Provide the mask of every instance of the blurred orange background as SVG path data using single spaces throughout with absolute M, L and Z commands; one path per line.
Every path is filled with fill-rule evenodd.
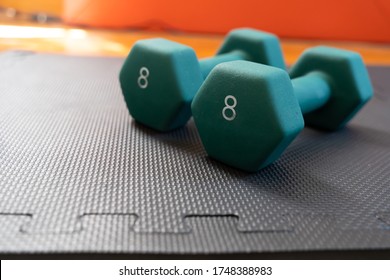
M 157 37 L 164 37 L 193 47 L 200 58 L 215 54 L 226 32 L 235 27 L 250 26 L 282 36 L 281 43 L 286 62 L 292 65 L 305 48 L 323 44 L 359 52 L 368 64 L 390 65 L 390 18 L 389 11 L 390 1 L 384 0 L 361 1 L 341 0 L 337 2 L 333 0 L 314 0 L 311 5 L 305 7 L 306 0 L 293 0 L 287 1 L 275 0 L 267 2 L 263 0 L 245 0 L 235 1 L 207 0 L 188 1 L 168 0 L 163 1 L 147 0 L 140 1 L 125 0 L 0 0 L 0 51 L 16 49 L 77 55 L 126 56 L 136 40 Z
M 54 15 L 58 16 L 62 16 L 63 12 L 63 7 L 66 1 L 62 0 L 0 0 L 0 7 L 13 8 L 22 12 L 45 12 Z
M 214 33 L 227 33 L 231 28 L 246 26 L 272 32 L 281 37 L 342 40 L 353 40 L 379 42 L 390 42 L 390 1 L 386 0 L 251 0 L 228 1 L 224 0 L 198 0 L 194 1 L 172 0 L 144 0 L 140 1 L 128 0 L 0 0 L 0 7 L 12 7 L 21 11 L 42 12 L 61 17 L 68 24 L 83 26 L 110 28 L 139 28 L 143 29 Z
M 390 1 L 386 0 L 242 0 L 235 1 L 217 0 L 198 0 L 194 1 L 172 0 L 144 0 L 140 1 L 130 0 L 64 0 L 64 20 L 68 23 L 94 26 L 119 28 L 130 27 L 179 30 L 180 31 L 222 33 L 226 33 L 232 28 L 244 26 L 265 30 L 283 37 L 304 38 L 354 40 L 382 42 L 390 42 Z

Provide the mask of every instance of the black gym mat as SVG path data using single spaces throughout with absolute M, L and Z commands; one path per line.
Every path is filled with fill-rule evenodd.
M 390 68 L 373 66 L 369 69 L 375 89 L 375 97 L 344 130 L 328 133 L 306 128 L 276 163 L 255 174 L 246 173 L 226 166 L 208 158 L 204 152 L 195 127 L 192 121 L 184 128 L 165 134 L 157 133 L 134 122 L 128 114 L 118 83 L 118 75 L 123 59 L 74 57 L 26 52 L 6 52 L 0 54 L 0 251 L 3 256 L 22 253 L 75 254 L 89 253 L 110 254 L 122 253 L 137 256 L 145 254 L 214 254 L 247 253 L 379 250 L 390 248 Z

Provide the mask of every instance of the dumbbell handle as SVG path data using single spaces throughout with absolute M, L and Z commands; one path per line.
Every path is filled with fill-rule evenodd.
M 227 53 L 217 55 L 213 57 L 201 59 L 199 61 L 200 66 L 203 78 L 204 79 L 208 76 L 212 69 L 217 65 L 224 62 L 227 62 L 239 60 L 250 60 L 250 57 L 244 52 L 239 50 L 235 50 Z
M 331 90 L 330 81 L 326 74 L 319 72 L 314 71 L 301 77 L 292 79 L 292 83 L 294 90 L 295 95 L 299 103 L 302 113 L 303 114 L 308 113 L 314 111 L 318 109 L 328 102 L 331 95 Z

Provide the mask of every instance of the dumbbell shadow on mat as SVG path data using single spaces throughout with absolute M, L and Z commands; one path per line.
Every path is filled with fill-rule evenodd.
M 290 71 L 291 81 L 287 72 L 277 68 L 249 62 L 241 61 L 222 63 L 213 69 L 195 97 L 192 104 L 192 113 L 204 147 L 211 157 L 234 167 L 251 172 L 255 172 L 276 160 L 304 127 L 304 118 L 307 125 L 328 130 L 337 130 L 345 125 L 373 95 L 373 91 L 367 70 L 359 54 L 348 51 L 325 47 L 318 47 L 306 50 Z
M 226 39 L 215 57 L 198 60 L 193 49 L 184 45 L 163 39 L 152 39 L 137 41 L 124 63 L 120 73 L 120 82 L 123 94 L 129 111 L 133 118 L 141 123 L 159 131 L 168 131 L 185 125 L 191 115 L 191 103 L 194 96 L 211 70 L 219 63 L 237 60 L 247 60 L 286 69 L 278 38 L 271 34 L 250 29 L 236 29 L 229 33 Z

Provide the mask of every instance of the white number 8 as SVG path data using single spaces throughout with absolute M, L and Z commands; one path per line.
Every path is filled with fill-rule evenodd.
M 149 72 L 148 68 L 144 67 L 142 67 L 139 72 L 138 82 L 138 86 L 142 89 L 143 89 L 147 88 L 148 84 L 148 82 L 147 78 L 149 77 Z
M 228 121 L 233 121 L 236 117 L 236 112 L 234 109 L 237 105 L 237 100 L 234 96 L 230 95 L 229 95 L 225 97 L 224 104 L 227 105 L 223 108 L 222 113 L 223 117 Z M 231 99 L 233 104 L 229 105 L 228 103 L 229 99 L 230 101 Z M 231 113 L 229 113 L 229 117 L 226 113 L 227 110 L 231 111 Z

